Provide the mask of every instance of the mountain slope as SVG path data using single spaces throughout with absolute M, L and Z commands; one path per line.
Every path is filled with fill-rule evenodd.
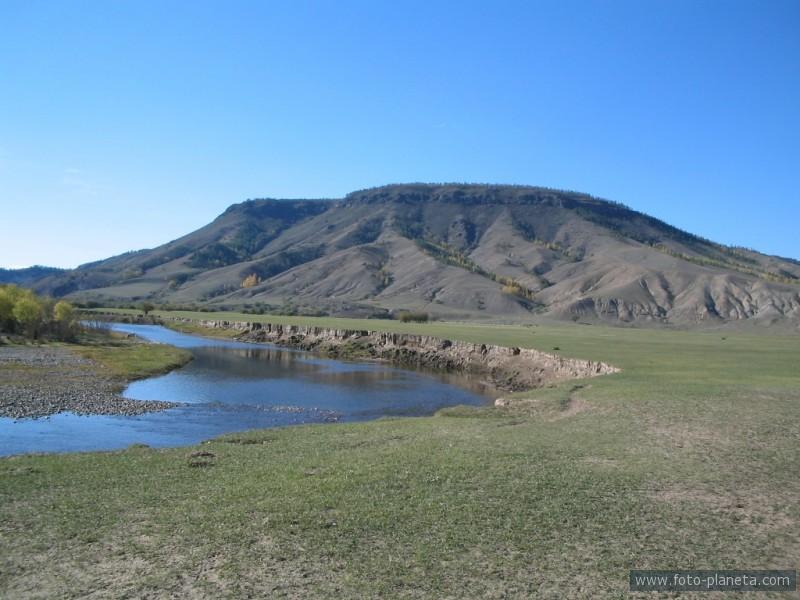
M 395 309 L 415 309 L 453 318 L 481 317 L 526 320 L 541 314 L 570 320 L 694 326 L 746 321 L 765 325 L 800 322 L 800 262 L 722 246 L 680 230 L 621 205 L 577 193 L 518 186 L 412 184 L 387 186 L 353 193 L 341 200 L 256 200 L 234 205 L 208 226 L 158 248 L 126 254 L 40 279 L 35 287 L 54 294 L 106 302 L 152 301 L 179 304 L 198 303 L 231 308 L 251 306 L 344 314 L 376 314 Z

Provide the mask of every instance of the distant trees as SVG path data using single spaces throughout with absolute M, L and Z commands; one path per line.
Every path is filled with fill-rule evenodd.
M 242 259 L 235 250 L 224 244 L 220 243 L 213 243 L 193 253 L 186 262 L 187 265 L 194 268 L 201 268 L 205 269 L 222 267 L 238 262 Z
M 22 335 L 35 340 L 43 336 L 51 336 L 61 340 L 70 340 L 74 338 L 78 329 L 77 315 L 74 308 L 69 302 L 62 300 L 56 303 L 51 299 L 41 297 L 29 290 L 13 285 L 0 285 L 0 331 L 7 333 Z
M 402 322 L 425 322 L 429 321 L 429 314 L 425 312 L 411 311 L 402 311 L 397 314 L 397 318 Z
M 169 279 L 169 288 L 174 290 L 178 288 L 189 280 L 191 279 L 192 274 L 188 272 L 183 272 L 175 275 Z
M 241 284 L 241 288 L 251 288 L 257 286 L 261 281 L 260 277 L 257 274 L 253 273 L 246 277 L 245 277 Z
M 139 308 L 140 308 L 146 317 L 152 310 L 156 309 L 155 308 L 155 305 L 150 302 L 146 301 L 141 303 Z
M 534 292 L 513 278 L 500 276 L 495 276 L 495 281 L 502 284 L 502 292 L 506 294 L 515 296 L 529 300 L 534 300 Z

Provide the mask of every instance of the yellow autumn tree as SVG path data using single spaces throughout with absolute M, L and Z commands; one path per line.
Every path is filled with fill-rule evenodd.
M 258 285 L 261 281 L 260 277 L 254 273 L 245 278 L 242 282 L 241 285 L 242 288 L 250 288 Z
M 54 305 L 53 312 L 53 328 L 59 339 L 66 340 L 70 340 L 74 339 L 77 332 L 77 317 L 74 307 L 68 302 L 61 300 Z

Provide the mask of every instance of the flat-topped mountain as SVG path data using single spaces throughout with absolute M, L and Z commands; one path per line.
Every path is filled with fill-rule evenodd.
M 157 248 L 129 253 L 40 278 L 34 287 L 55 295 L 107 303 L 149 300 L 160 303 L 339 314 L 376 315 L 403 308 L 451 318 L 490 318 L 523 321 L 539 315 L 578 321 L 692 326 L 739 322 L 797 325 L 800 320 L 800 262 L 716 244 L 619 204 L 578 193 L 523 186 L 410 184 L 388 186 L 351 193 L 341 200 L 252 200 L 231 206 L 209 225 Z

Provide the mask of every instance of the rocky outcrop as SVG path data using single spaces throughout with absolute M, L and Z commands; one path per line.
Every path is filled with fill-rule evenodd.
M 617 372 L 617 368 L 602 362 L 567 358 L 533 349 L 461 342 L 430 336 L 392 333 L 363 330 L 340 329 L 252 322 L 184 319 L 174 318 L 175 321 L 190 322 L 211 329 L 233 329 L 241 332 L 237 339 L 244 341 L 270 343 L 320 352 L 328 356 L 344 358 L 367 358 L 383 360 L 396 364 L 477 375 L 499 389 L 517 391 L 539 387 L 562 380 L 590 377 Z

